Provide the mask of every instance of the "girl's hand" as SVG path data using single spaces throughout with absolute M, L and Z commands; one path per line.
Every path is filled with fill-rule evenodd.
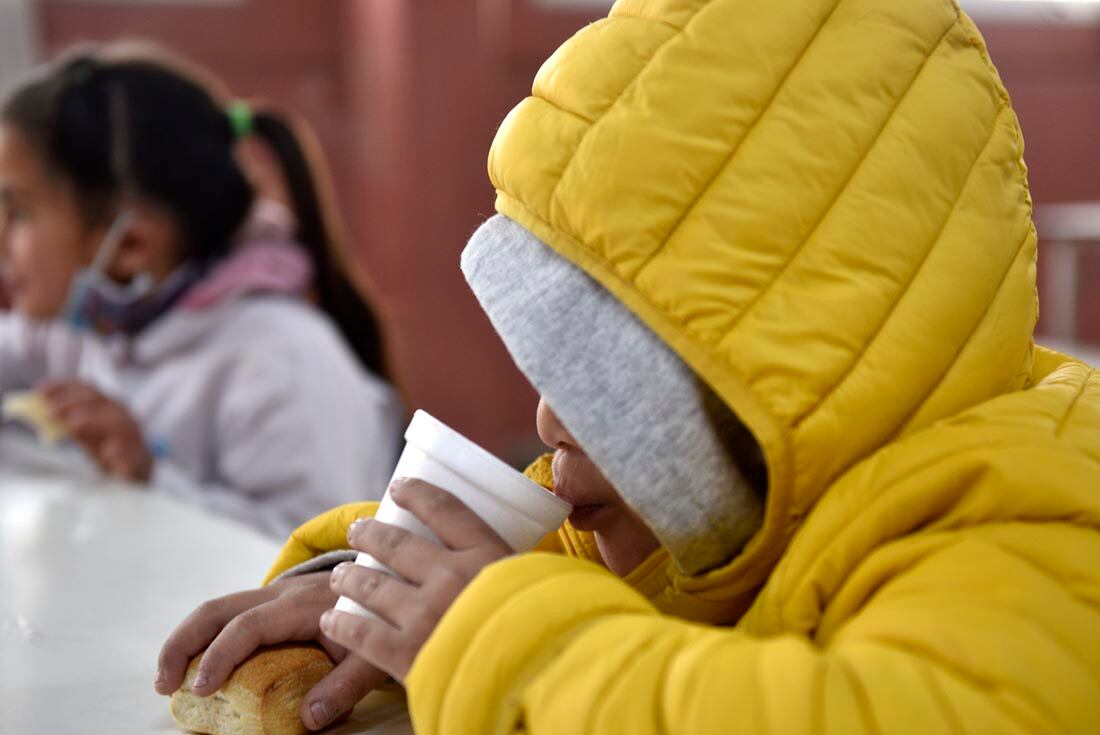
M 168 638 L 161 650 L 154 686 L 158 693 L 169 696 L 181 686 L 189 660 L 205 649 L 193 687 L 194 693 L 204 697 L 217 691 L 236 667 L 261 646 L 293 641 L 317 641 L 339 665 L 306 695 L 299 714 L 307 727 L 318 730 L 351 711 L 360 699 L 387 680 L 387 675 L 333 642 L 321 633 L 318 624 L 321 613 L 335 605 L 337 597 L 329 588 L 329 572 L 319 572 L 290 578 L 262 588 L 233 594 L 206 602 L 185 619 Z
M 349 529 L 348 538 L 352 547 L 368 553 L 401 576 L 399 580 L 384 573 L 350 563 L 341 564 L 331 573 L 331 590 L 352 599 L 379 615 L 380 621 L 332 610 L 322 615 L 320 628 L 329 638 L 403 682 L 415 658 L 453 601 L 484 567 L 514 552 L 487 524 L 451 494 L 419 480 L 403 479 L 395 481 L 388 489 L 394 502 L 412 513 L 441 539 L 442 545 L 421 538 L 399 528 L 370 519 L 358 521 Z
M 91 386 L 76 381 L 53 381 L 42 384 L 38 389 L 50 406 L 57 419 L 67 426 L 74 440 L 82 446 L 105 473 L 128 481 L 147 482 L 152 474 L 154 459 L 145 441 L 142 431 L 125 406 L 107 397 Z

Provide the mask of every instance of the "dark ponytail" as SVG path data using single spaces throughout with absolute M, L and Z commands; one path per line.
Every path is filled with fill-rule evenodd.
M 369 290 L 361 278 L 354 283 L 350 277 L 349 258 L 343 246 L 328 187 L 327 172 L 323 166 L 319 150 L 311 150 L 303 144 L 303 136 L 295 131 L 278 115 L 265 111 L 256 111 L 252 117 L 252 132 L 263 140 L 277 157 L 291 197 L 291 207 L 299 221 L 295 239 L 308 250 L 315 268 L 315 290 L 319 307 L 332 318 L 362 364 L 375 374 L 386 379 L 390 378 L 380 323 L 368 301 Z
M 129 192 L 165 207 L 177 221 L 183 241 L 183 259 L 212 260 L 226 253 L 252 205 L 253 193 L 234 157 L 234 136 L 227 116 L 200 84 L 153 59 L 111 58 L 107 53 L 85 52 L 57 61 L 10 95 L 0 110 L 0 119 L 20 132 L 36 150 L 48 171 L 56 173 L 72 184 L 81 213 L 89 226 L 104 226 L 117 211 L 124 193 Z
M 47 169 L 72 183 L 81 212 L 89 226 L 105 226 L 119 209 L 123 195 L 130 191 L 166 207 L 177 219 L 184 242 L 184 258 L 207 262 L 227 254 L 251 207 L 254 194 L 234 156 L 238 134 L 215 94 L 225 97 L 225 91 L 201 69 L 154 45 L 126 42 L 68 56 L 52 64 L 11 94 L 0 108 L 0 119 L 20 132 L 36 150 Z M 365 299 L 369 292 L 361 278 L 353 278 L 349 259 L 342 246 L 325 169 L 317 146 L 272 113 L 259 113 L 252 117 L 252 132 L 266 141 L 279 160 L 298 222 L 296 238 L 309 251 L 315 270 L 315 290 L 320 308 L 332 318 L 363 365 L 382 378 L 390 378 L 380 323 Z

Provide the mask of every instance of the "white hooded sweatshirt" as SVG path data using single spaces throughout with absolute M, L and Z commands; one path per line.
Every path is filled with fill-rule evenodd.
M 143 430 L 156 459 L 152 487 L 232 518 L 280 539 L 304 521 L 334 505 L 382 497 L 399 451 L 403 415 L 397 396 L 387 383 L 362 368 L 331 322 L 310 305 L 290 296 L 252 295 L 199 310 L 170 310 L 135 337 L 103 339 L 75 335 L 60 325 L 34 325 L 14 314 L 0 315 L 0 391 L 27 389 L 46 378 L 83 380 L 126 405 Z

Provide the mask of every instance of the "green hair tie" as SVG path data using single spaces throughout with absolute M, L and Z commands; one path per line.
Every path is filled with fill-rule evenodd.
M 252 111 L 246 102 L 238 101 L 231 104 L 226 110 L 226 114 L 229 119 L 235 138 L 239 140 L 247 137 L 252 134 L 254 126 L 254 121 Z

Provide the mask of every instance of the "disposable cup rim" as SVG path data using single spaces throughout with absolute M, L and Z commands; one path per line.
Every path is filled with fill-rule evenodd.
M 571 505 L 528 478 L 483 448 L 423 410 L 417 410 L 405 432 L 405 439 L 434 460 L 446 466 L 474 486 L 491 495 L 521 515 L 545 526 L 560 525 L 571 511 Z M 531 498 L 533 507 L 522 507 L 513 501 L 515 497 Z M 504 488 L 507 496 L 496 488 Z

